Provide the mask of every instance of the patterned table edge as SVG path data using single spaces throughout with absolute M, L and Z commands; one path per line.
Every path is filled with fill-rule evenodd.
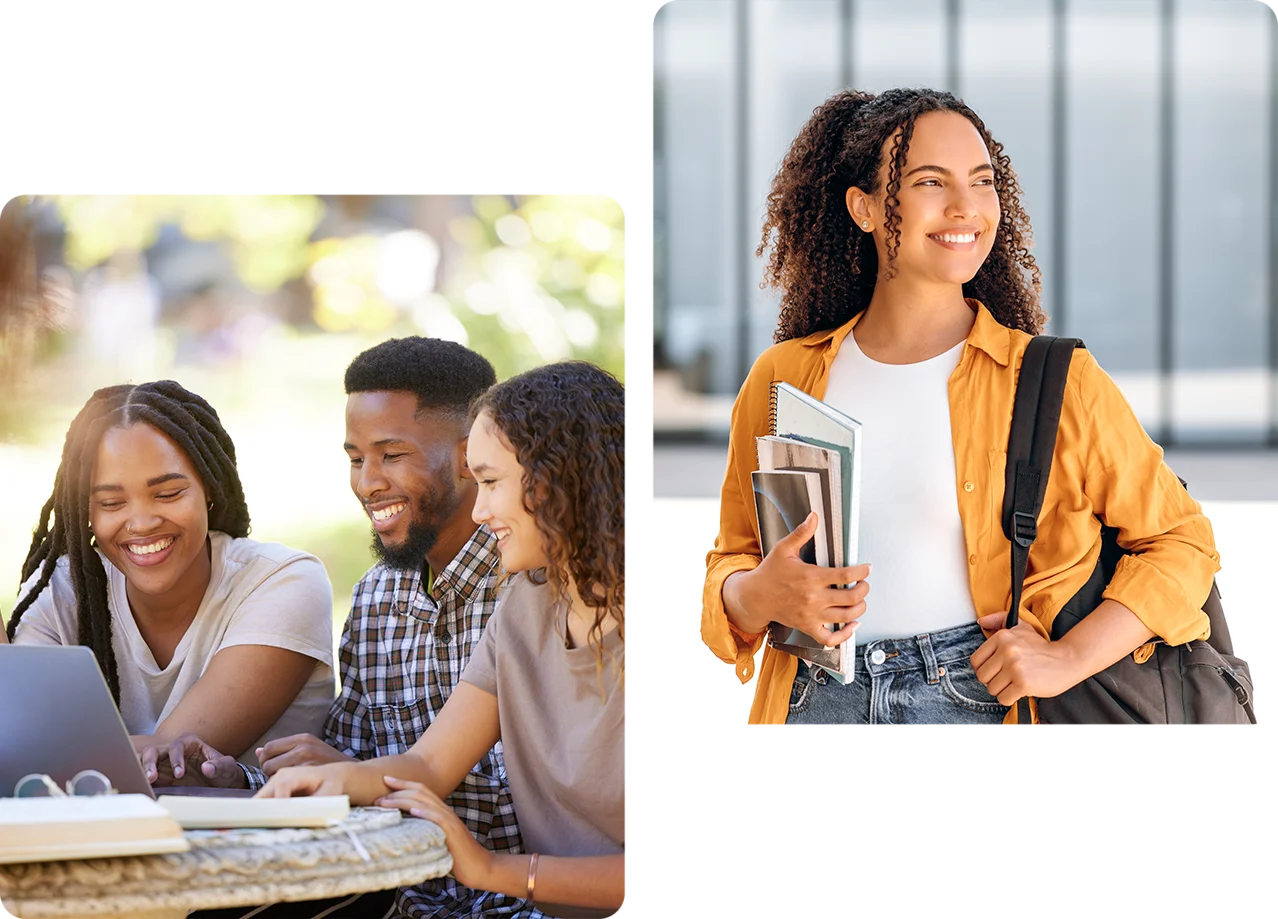
M 426 820 L 400 820 L 396 811 L 391 818 L 352 820 L 361 830 L 358 847 L 342 826 L 312 833 L 311 838 L 282 845 L 195 845 L 190 853 L 6 866 L 0 874 L 0 899 L 11 912 L 25 919 L 143 913 L 148 911 L 211 908 L 324 898 L 411 885 L 447 874 L 453 865 L 440 828 Z

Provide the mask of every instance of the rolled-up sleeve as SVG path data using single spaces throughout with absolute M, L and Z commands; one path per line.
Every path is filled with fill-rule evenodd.
M 1121 559 L 1103 595 L 1124 605 L 1160 638 L 1173 645 L 1209 636 L 1209 617 L 1201 610 L 1220 565 L 1211 525 L 1200 508 L 1164 461 L 1162 449 L 1150 439 L 1116 385 L 1086 352 L 1082 352 L 1079 380 L 1080 396 L 1092 428 L 1091 437 L 1095 448 L 1088 453 L 1086 493 L 1098 517 L 1107 525 L 1117 528 L 1117 542 L 1131 553 Z
M 751 473 L 756 467 L 754 437 L 768 433 L 770 389 L 774 368 L 771 348 L 755 362 L 733 405 L 726 474 L 721 493 L 720 530 L 713 549 L 708 553 L 701 628 L 702 641 L 723 661 L 734 664 L 739 679 L 744 683 L 754 675 L 754 656 L 763 642 L 765 633 L 747 634 L 737 629 L 728 618 L 722 596 L 724 582 L 734 573 L 755 568 L 761 563 L 760 550 L 754 524 Z

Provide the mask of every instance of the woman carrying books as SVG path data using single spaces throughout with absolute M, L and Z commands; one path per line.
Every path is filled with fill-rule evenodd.
M 1176 645 L 1206 635 L 1207 617 L 1200 608 L 1220 564 L 1209 523 L 1164 463 L 1117 388 L 1086 350 L 1075 351 L 1019 624 L 1003 628 L 1010 599 L 1010 548 L 999 526 L 1007 443 L 1020 359 L 1046 319 L 1039 305 L 1039 271 L 1029 251 L 1030 228 L 1011 163 L 975 113 L 951 94 L 923 89 L 896 89 L 877 94 L 843 91 L 819 106 L 793 143 L 773 181 L 758 254 L 771 250 L 765 280 L 782 295 L 775 345 L 758 357 L 734 405 L 720 532 L 706 563 L 702 640 L 746 682 L 772 621 L 803 631 L 832 647 L 857 635 L 855 675 L 845 685 L 790 655 L 766 647 L 750 718 L 752 723 L 1015 722 L 1017 699 L 1055 696 L 1155 639 Z M 862 423 L 859 565 L 825 570 L 798 560 L 797 551 L 815 533 L 815 514 L 761 559 L 750 490 L 756 437 L 768 434 L 771 382 L 786 381 Z M 1056 642 L 1048 639 L 1054 615 L 1091 575 L 1101 543 L 1101 521 L 1116 527 L 1127 550 L 1097 609 Z
M 509 581 L 459 684 L 427 731 L 406 754 L 357 762 L 280 769 L 259 795 L 348 794 L 352 803 L 397 807 L 443 827 L 457 880 L 468 887 L 527 898 L 548 916 L 610 916 L 622 902 L 624 845 L 624 389 L 612 375 L 586 362 L 563 362 L 528 371 L 488 390 L 474 405 L 466 459 L 479 487 L 473 517 L 498 537 L 498 547 Z M 495 854 L 484 850 L 442 800 L 499 739 L 526 855 Z
M 106 387 L 95 392 L 70 425 L 52 494 L 44 506 L 22 573 L 23 584 L 7 630 L 14 644 L 85 645 L 92 649 L 139 753 L 184 733 L 197 733 L 237 758 L 275 737 L 319 730 L 334 694 L 331 587 L 322 563 L 313 556 L 284 546 L 248 540 L 249 516 L 235 462 L 235 449 L 215 410 L 202 398 L 172 381 Z

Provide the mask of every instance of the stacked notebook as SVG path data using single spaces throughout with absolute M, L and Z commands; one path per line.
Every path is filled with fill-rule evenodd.
M 800 551 L 801 559 L 822 567 L 840 567 L 856 563 L 859 514 L 861 423 L 787 383 L 773 382 L 771 392 L 771 435 L 755 438 L 759 469 L 752 476 L 761 550 L 765 555 L 813 511 L 819 516 L 816 534 Z M 824 669 L 842 683 L 852 677 L 855 648 L 853 638 L 829 649 L 808 634 L 774 622 L 769 629 L 769 644 Z
M 349 799 L 347 795 L 258 799 L 161 796 L 157 801 L 139 793 L 93 796 L 0 798 L 0 864 L 182 852 L 191 849 L 183 830 L 241 828 L 312 828 L 336 826 L 349 817 Z
M 164 807 L 142 794 L 17 798 L 0 798 L 0 864 L 178 852 L 188 851 L 190 847 L 178 820 Z

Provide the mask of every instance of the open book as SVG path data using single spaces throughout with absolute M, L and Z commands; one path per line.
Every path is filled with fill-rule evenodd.
M 818 473 L 822 486 L 821 501 L 813 504 L 821 519 L 818 536 L 827 540 L 829 565 L 836 568 L 856 563 L 858 547 L 861 452 L 861 423 L 785 382 L 773 382 L 771 393 L 771 435 L 755 439 L 760 470 Z M 769 645 L 827 670 L 839 683 L 853 677 L 855 645 L 852 637 L 832 649 L 803 632 L 775 622 L 769 627 Z M 760 529 L 760 547 L 765 555 L 776 542 L 767 540 Z M 841 623 L 830 623 L 832 630 Z
M 190 846 L 179 823 L 164 807 L 142 794 L 114 794 L 95 796 L 0 798 L 0 863 L 14 863 L 179 852 L 189 851 Z
M 160 795 L 157 803 L 185 829 L 286 828 L 309 828 L 334 826 L 344 821 L 349 815 L 349 797 L 345 795 L 278 798 L 215 798 Z

